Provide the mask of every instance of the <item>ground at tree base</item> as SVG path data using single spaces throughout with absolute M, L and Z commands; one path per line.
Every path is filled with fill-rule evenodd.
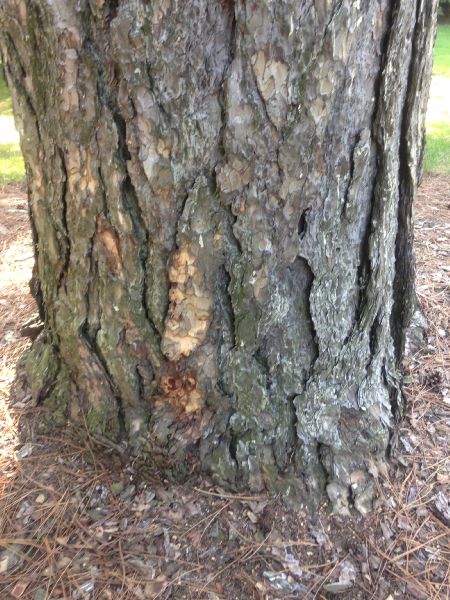
M 428 176 L 422 185 L 416 205 L 417 292 L 428 321 L 427 344 L 407 363 L 406 419 L 393 441 L 389 474 L 374 463 L 373 470 L 377 485 L 376 509 L 365 521 L 355 513 L 350 519 L 330 515 L 326 502 L 313 518 L 288 508 L 278 498 L 233 496 L 194 476 L 182 487 L 164 480 L 151 468 L 136 463 L 122 465 L 119 456 L 87 436 L 83 442 L 69 431 L 51 438 L 38 434 L 34 425 L 43 409 L 30 405 L 30 397 L 14 367 L 29 343 L 19 332 L 35 311 L 28 289 L 32 260 L 24 189 L 12 186 L 2 189 L 0 200 L 0 422 L 2 443 L 0 461 L 0 597 L 30 600 L 95 599 L 201 598 L 235 600 L 285 598 L 322 599 L 326 598 L 390 600 L 403 599 L 442 599 L 450 597 L 450 534 L 448 434 L 450 429 L 449 357 L 450 271 L 450 177 Z

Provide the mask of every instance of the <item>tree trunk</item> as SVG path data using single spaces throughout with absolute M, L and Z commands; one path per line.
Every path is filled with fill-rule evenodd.
M 437 0 L 286 0 L 282 2 L 231 0 L 3 0 L 0 9 L 2 59 L 12 93 L 27 169 L 31 220 L 45 329 L 26 359 L 34 398 L 50 408 L 55 422 L 80 421 L 91 433 L 115 442 L 126 440 L 131 453 L 146 454 L 166 469 L 182 473 L 199 464 L 225 486 L 255 491 L 274 490 L 307 500 L 320 498 L 325 486 L 336 508 L 344 512 L 349 502 L 365 513 L 371 500 L 370 463 L 385 456 L 391 429 L 401 405 L 399 370 L 407 327 L 414 307 L 411 209 L 421 163 L 424 118 L 430 75 Z

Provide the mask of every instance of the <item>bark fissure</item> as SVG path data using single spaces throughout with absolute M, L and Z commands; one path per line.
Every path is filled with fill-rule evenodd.
M 230 291 L 231 276 L 224 263 L 219 271 L 218 282 L 219 291 L 218 296 L 220 300 L 223 315 L 222 317 L 222 321 L 224 329 L 224 333 L 228 333 L 229 339 L 224 339 L 228 336 L 223 336 L 223 344 L 228 351 L 236 346 L 235 318 Z
M 330 27 L 334 20 L 342 9 L 343 5 L 343 0 L 339 0 L 333 7 L 331 12 L 331 16 L 329 17 L 328 21 L 325 26 L 323 37 L 327 34 Z
M 380 162 L 384 155 L 384 150 L 380 144 L 376 131 L 377 127 L 377 120 L 379 115 L 383 83 L 383 73 L 387 66 L 387 58 L 390 39 L 395 21 L 394 17 L 396 10 L 395 4 L 388 5 L 385 26 L 380 44 L 380 50 L 379 71 L 375 79 L 374 86 L 374 92 L 375 100 L 371 117 L 370 132 L 370 138 L 377 147 L 376 169 L 372 181 L 372 191 L 370 203 L 370 209 L 361 243 L 360 259 L 358 269 L 359 298 L 356 306 L 355 317 L 355 323 L 360 329 L 364 329 L 364 324 L 361 328 L 361 321 L 365 306 L 367 302 L 366 294 L 369 277 L 371 271 L 370 256 L 370 238 L 373 225 L 373 214 L 375 202 L 376 186 L 376 182 L 380 174 Z
M 109 370 L 108 363 L 101 350 L 98 343 L 98 337 L 101 330 L 101 325 L 93 338 L 83 327 L 80 331 L 84 338 L 90 350 L 97 358 L 102 368 L 107 381 L 110 387 L 116 404 L 118 425 L 119 425 L 118 433 L 118 437 L 115 441 L 125 442 L 129 439 L 128 437 L 124 404 L 122 398 L 112 375 Z M 89 414 L 89 410 L 86 408 L 84 413 Z
M 343 199 L 342 208 L 341 212 L 342 218 L 345 218 L 347 206 L 349 201 L 349 195 L 353 182 L 354 175 L 355 169 L 355 152 L 357 148 L 361 141 L 361 131 L 355 137 L 354 143 L 352 143 L 350 150 L 349 162 L 349 166 L 347 180 Z
M 65 233 L 65 248 L 62 267 L 61 267 L 58 285 L 58 294 L 61 287 L 62 286 L 70 264 L 71 246 L 71 239 L 68 222 L 68 210 L 67 187 L 68 175 L 65 160 L 64 151 L 58 147 L 57 149 L 61 163 L 62 179 L 61 199 L 62 209 L 62 223 Z
M 399 167 L 398 186 L 399 202 L 397 211 L 398 229 L 396 240 L 395 263 L 395 273 L 393 295 L 393 307 L 391 315 L 391 327 L 397 359 L 400 360 L 403 353 L 404 339 L 404 332 L 412 315 L 412 308 L 410 304 L 414 301 L 414 292 L 410 285 L 414 275 L 409 273 L 401 264 L 408 264 L 407 269 L 413 268 L 413 251 L 412 228 L 410 224 L 412 204 L 412 196 L 403 193 L 403 187 L 407 189 L 413 187 L 412 176 L 410 169 L 407 137 L 408 133 L 407 125 L 409 96 L 411 92 L 413 75 L 417 67 L 416 62 L 418 58 L 415 46 L 417 42 L 419 13 L 420 9 L 420 0 L 416 4 L 416 19 L 414 27 L 412 52 L 410 56 L 406 88 L 405 100 L 402 112 L 402 117 L 399 150 Z M 409 287 L 409 295 L 405 290 Z
M 126 121 L 116 110 L 113 114 L 117 129 L 118 137 L 118 150 L 122 161 L 125 174 L 121 186 L 121 192 L 124 205 L 131 217 L 133 223 L 135 238 L 139 242 L 138 255 L 140 260 L 142 271 L 142 305 L 146 320 L 149 324 L 158 345 L 160 342 L 160 334 L 151 316 L 147 302 L 148 282 L 150 275 L 148 271 L 150 234 L 146 226 L 141 207 L 129 173 L 127 169 L 127 164 L 131 159 L 131 155 L 128 149 L 126 134 Z
M 124 200 L 124 206 L 129 207 L 131 215 L 137 215 L 134 219 L 136 235 L 136 239 L 140 240 L 140 246 L 138 252 L 141 264 L 143 281 L 142 282 L 142 305 L 146 320 L 149 324 L 157 344 L 159 345 L 161 337 L 159 332 L 151 316 L 147 302 L 148 285 L 148 281 L 150 274 L 148 270 L 150 234 L 146 227 L 138 201 L 128 173 L 122 184 L 122 193 Z
M 390 322 L 397 360 L 400 360 L 404 352 L 408 328 L 411 326 L 414 312 L 417 308 L 417 301 L 414 288 L 415 270 L 415 259 L 413 245 L 413 236 L 412 215 L 414 191 L 419 181 L 419 172 L 421 167 L 424 130 L 425 103 L 419 93 L 420 89 L 429 82 L 432 59 L 430 50 L 435 32 L 432 21 L 434 8 L 432 3 L 427 11 L 427 2 L 420 0 L 416 1 L 416 12 L 412 48 L 408 71 L 407 88 L 402 118 L 399 155 L 399 181 L 398 232 L 396 238 L 395 261 L 394 300 Z M 425 93 L 425 99 L 428 94 L 428 87 Z
M 95 278 L 98 277 L 98 267 L 94 269 L 94 255 L 93 257 L 95 234 L 90 239 L 88 244 L 87 259 L 89 266 L 87 290 L 85 296 L 86 316 L 84 321 L 80 328 L 89 339 L 96 339 L 98 331 L 100 328 L 100 323 L 101 319 L 99 314 L 97 317 L 95 324 L 91 322 L 89 318 L 91 311 L 91 299 L 93 295 L 92 284 Z M 98 302 L 98 298 L 94 299 Z
M 299 238 L 301 239 L 305 236 L 307 229 L 307 218 L 309 211 L 310 213 L 311 208 L 306 208 L 306 209 L 302 211 L 300 218 L 298 222 L 297 231 Z

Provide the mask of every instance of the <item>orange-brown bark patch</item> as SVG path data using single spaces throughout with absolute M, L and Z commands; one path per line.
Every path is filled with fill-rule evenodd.
M 176 412 L 190 414 L 199 410 L 202 405 L 202 394 L 198 388 L 196 375 L 194 371 L 187 371 L 183 373 L 175 372 L 168 373 L 161 378 L 159 386 L 159 394 L 157 403 L 170 403 Z

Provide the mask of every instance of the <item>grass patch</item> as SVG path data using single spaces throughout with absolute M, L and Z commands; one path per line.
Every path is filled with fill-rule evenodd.
M 0 143 L 0 185 L 15 183 L 20 182 L 24 180 L 24 166 L 22 154 L 19 145 L 16 143 L 5 143 L 7 144 Z
M 450 77 L 450 24 L 440 24 L 437 29 L 437 33 L 434 50 L 434 58 L 433 75 L 440 76 Z
M 433 74 L 427 111 L 426 124 L 426 142 L 424 162 L 425 171 L 433 173 L 450 174 L 450 112 L 449 108 L 450 88 L 450 24 L 438 25 L 434 54 Z
M 427 172 L 445 174 L 450 175 L 450 121 L 436 121 L 431 123 L 427 124 L 427 137 L 425 154 L 424 159 L 424 170 Z

